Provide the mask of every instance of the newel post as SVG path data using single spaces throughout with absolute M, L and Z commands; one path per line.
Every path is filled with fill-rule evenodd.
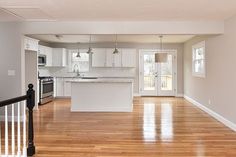
M 28 141 L 27 156 L 33 156 L 35 154 L 34 137 L 33 119 L 33 109 L 35 105 L 35 91 L 33 90 L 33 86 L 34 85 L 30 84 L 28 86 L 27 96 L 28 96 L 27 100 L 28 116 Z

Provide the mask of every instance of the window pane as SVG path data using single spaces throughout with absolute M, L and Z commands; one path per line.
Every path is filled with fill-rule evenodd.
M 155 70 L 155 55 L 144 55 L 144 90 L 155 90 L 155 74 L 154 76 Z
M 194 59 L 198 60 L 199 59 L 204 59 L 204 49 L 202 48 L 196 48 L 194 54 Z
M 71 56 L 71 71 L 74 72 L 85 72 L 89 71 L 89 54 L 85 53 L 80 53 L 80 57 L 77 57 L 77 52 L 73 52 Z
M 196 60 L 194 64 L 195 66 L 194 70 L 196 70 L 193 72 L 200 73 L 204 73 L 204 60 L 197 60 L 197 62 Z
M 172 75 L 173 71 L 172 66 L 172 61 L 173 57 L 172 55 L 168 55 L 167 60 L 167 62 L 165 63 L 161 63 L 161 90 L 172 90 L 172 78 L 173 80 Z

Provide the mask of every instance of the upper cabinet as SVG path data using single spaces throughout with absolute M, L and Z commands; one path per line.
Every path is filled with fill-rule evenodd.
M 36 51 L 37 52 L 39 48 L 38 45 L 39 40 L 33 39 L 34 38 L 24 37 L 24 48 L 25 50 Z
M 44 66 L 52 66 L 52 48 L 50 47 L 39 45 L 39 51 L 38 49 L 39 54 L 47 55 L 46 56 L 46 65 Z
M 44 66 L 49 67 L 63 67 L 67 66 L 67 53 L 65 48 L 53 48 L 45 46 L 39 45 L 38 53 L 41 54 L 46 55 L 46 65 Z
M 136 49 L 122 49 L 122 56 L 121 54 L 122 60 L 122 66 L 125 67 L 136 67 Z
M 115 54 L 113 54 L 114 49 L 108 48 L 106 49 L 94 49 L 93 52 L 94 52 L 92 56 L 92 67 L 136 67 L 136 49 L 118 49 L 119 51 L 119 53 Z
M 100 48 L 95 48 L 97 49 L 93 49 L 93 53 L 94 52 L 92 55 L 92 67 L 106 67 L 106 49 Z
M 66 49 L 64 48 L 53 48 L 52 51 L 52 66 L 60 67 L 64 67 L 67 66 L 67 56 Z

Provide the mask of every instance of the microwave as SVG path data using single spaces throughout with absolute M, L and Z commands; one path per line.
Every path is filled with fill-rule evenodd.
M 38 66 L 45 66 L 46 64 L 46 55 L 44 55 L 40 54 L 39 56 L 38 54 Z

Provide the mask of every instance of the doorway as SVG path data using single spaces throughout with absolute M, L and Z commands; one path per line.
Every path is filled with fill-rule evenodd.
M 139 71 L 140 80 L 139 82 L 140 92 L 141 96 L 175 96 L 176 94 L 176 89 L 177 63 L 177 51 L 175 50 L 165 50 L 164 53 L 167 53 L 167 62 L 165 63 L 155 63 L 155 53 L 161 53 L 157 50 L 142 50 L 140 51 L 139 60 L 140 58 Z

